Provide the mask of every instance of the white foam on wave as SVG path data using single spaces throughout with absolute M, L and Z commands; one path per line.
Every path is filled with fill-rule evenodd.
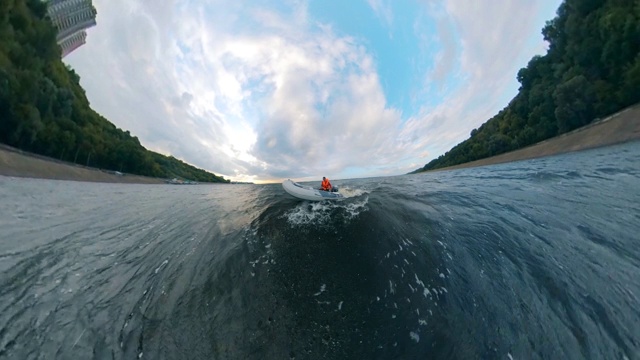
M 366 206 L 368 202 L 368 195 L 362 198 L 346 201 L 339 201 L 303 202 L 299 204 L 294 208 L 286 212 L 284 216 L 290 224 L 295 225 L 320 224 L 327 224 L 331 222 L 332 216 L 336 211 L 343 210 L 347 220 L 351 220 L 355 218 L 361 213 L 368 210 Z
M 429 295 L 431 295 L 431 293 L 428 288 L 425 287 L 423 291 L 423 295 L 425 298 Z
M 328 223 L 331 208 L 330 208 L 328 203 L 322 202 L 312 202 L 314 203 L 303 202 L 285 213 L 284 215 L 289 223 L 293 225 L 319 224 Z
M 419 334 L 415 332 L 414 333 L 413 331 L 409 333 L 410 338 L 416 342 L 417 343 L 419 343 L 420 339 Z
M 168 264 L 168 259 L 164 260 L 155 270 L 155 274 L 159 274 L 158 273 L 162 267 Z
M 357 188 L 353 189 L 348 187 L 339 187 L 339 192 L 346 198 L 350 198 L 359 196 L 364 195 L 369 193 L 369 191 Z
M 361 213 L 367 210 L 368 210 L 366 206 L 368 202 L 368 196 L 365 197 L 359 201 L 355 202 L 351 202 L 344 204 L 343 202 L 342 204 L 338 203 L 336 204 L 342 205 L 349 215 L 350 220 L 356 217 Z
M 320 291 L 314 294 L 314 296 L 318 296 L 323 293 L 326 289 L 326 284 L 322 284 L 320 288 Z

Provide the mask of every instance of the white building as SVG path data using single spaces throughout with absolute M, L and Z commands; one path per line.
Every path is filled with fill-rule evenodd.
M 54 26 L 59 30 L 56 38 L 63 51 L 63 57 L 85 43 L 86 39 L 86 29 L 96 25 L 96 11 L 92 4 L 92 0 L 50 0 L 48 3 L 48 14 Z
M 81 30 L 66 38 L 59 42 L 58 43 L 62 50 L 62 56 L 63 58 L 74 50 L 86 43 L 87 34 L 85 30 Z

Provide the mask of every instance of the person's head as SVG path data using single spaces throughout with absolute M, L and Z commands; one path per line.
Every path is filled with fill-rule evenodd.
M 327 178 L 325 177 L 321 178 L 324 180 Z

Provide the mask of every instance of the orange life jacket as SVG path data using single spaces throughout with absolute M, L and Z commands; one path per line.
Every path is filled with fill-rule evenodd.
M 328 178 L 326 178 L 322 181 L 322 185 L 321 186 L 323 190 L 330 190 L 332 187 L 331 183 L 330 183 Z

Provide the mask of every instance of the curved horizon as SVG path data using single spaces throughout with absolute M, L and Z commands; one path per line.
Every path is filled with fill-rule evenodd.
M 512 0 L 505 4 L 469 5 L 459 0 L 450 0 L 438 5 L 428 2 L 395 3 L 390 1 L 373 0 L 344 4 L 336 2 L 317 4 L 302 2 L 286 8 L 274 1 L 257 5 L 248 3 L 220 6 L 211 3 L 174 0 L 162 5 L 138 2 L 94 0 L 98 25 L 88 30 L 87 44 L 63 59 L 78 72 L 92 108 L 118 126 L 135 134 L 148 149 L 177 158 L 234 181 L 275 182 L 290 178 L 308 182 L 326 176 L 333 179 L 401 175 L 422 166 L 469 136 L 469 132 L 500 111 L 518 91 L 516 73 L 533 56 L 547 51 L 540 31 L 546 21 L 552 19 L 560 2 Z

